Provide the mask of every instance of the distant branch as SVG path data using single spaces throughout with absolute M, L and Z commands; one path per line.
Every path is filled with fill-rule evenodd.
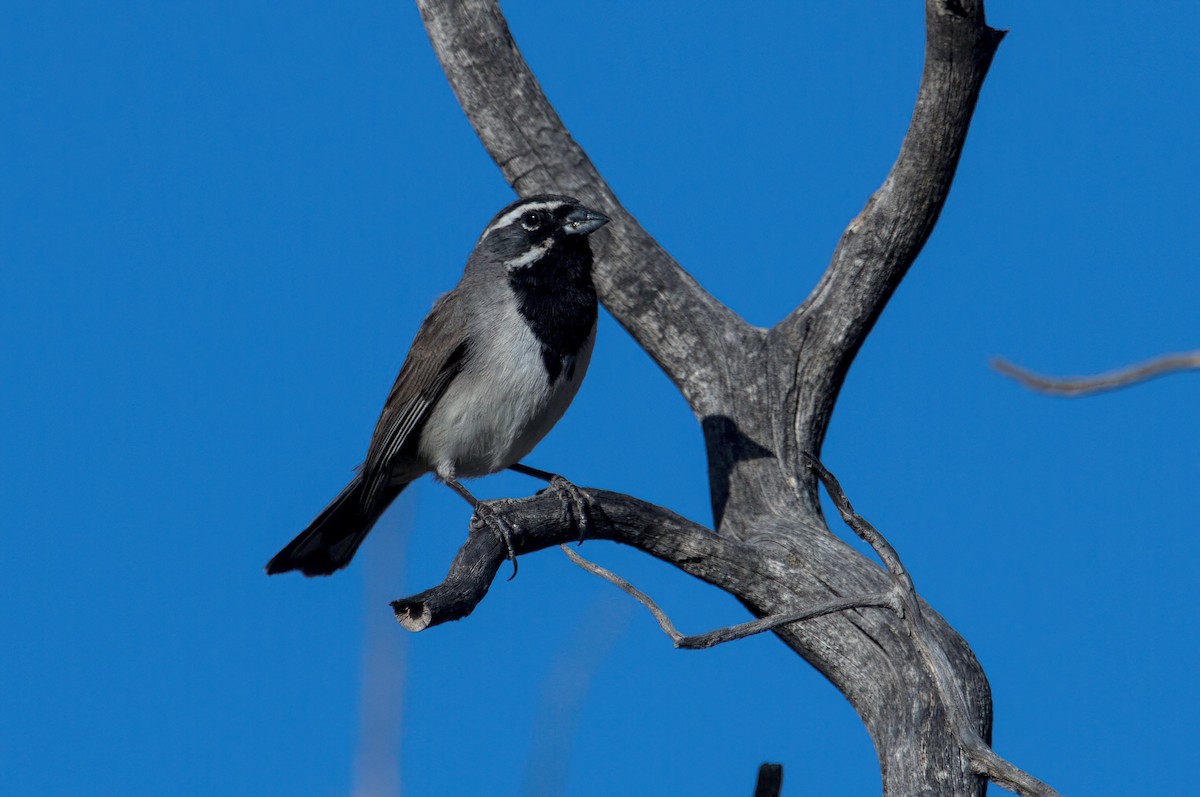
M 1037 374 L 998 357 L 992 360 L 992 367 L 999 372 L 1014 379 L 1032 390 L 1061 397 L 1078 397 L 1117 389 L 1133 385 L 1176 372 L 1200 369 L 1200 351 L 1164 355 L 1124 368 L 1093 376 L 1073 377 L 1051 377 Z

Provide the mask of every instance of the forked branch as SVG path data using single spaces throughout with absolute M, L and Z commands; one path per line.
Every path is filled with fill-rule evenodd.
M 908 134 L 889 176 L 842 236 L 827 272 L 807 300 L 770 333 L 751 327 L 699 286 L 624 209 L 559 119 L 517 49 L 495 0 L 417 0 L 435 50 L 466 114 L 489 152 L 518 193 L 553 190 L 598 204 L 614 221 L 597 235 L 596 285 L 602 301 L 679 387 L 704 426 L 718 533 L 628 496 L 590 490 L 597 509 L 588 535 L 633 545 L 733 594 L 761 619 L 732 629 L 733 638 L 769 629 L 824 673 L 851 700 L 876 744 L 887 794 L 983 794 L 986 776 L 998 783 L 1020 782 L 990 750 L 991 700 L 986 678 L 968 646 L 935 612 L 920 602 L 890 546 L 879 546 L 887 574 L 829 533 L 817 500 L 817 477 L 806 467 L 805 452 L 819 452 L 844 375 L 872 325 L 926 241 L 946 200 L 980 89 L 1002 34 L 986 25 L 982 0 L 926 0 L 926 53 L 921 85 Z M 499 540 L 474 530 L 441 586 L 393 604 L 400 623 L 416 631 L 467 615 L 482 599 L 505 556 Z M 518 554 L 573 540 L 559 501 L 544 497 L 507 503 L 504 516 L 519 530 L 513 541 Z M 858 611 L 870 596 L 902 597 L 903 621 L 889 611 Z M 699 646 L 720 641 L 711 634 L 685 637 L 667 620 L 663 627 L 675 641 Z

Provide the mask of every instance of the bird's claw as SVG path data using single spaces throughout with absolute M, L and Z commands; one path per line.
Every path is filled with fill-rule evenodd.
M 512 562 L 513 570 L 508 580 L 512 580 L 516 577 L 518 570 L 517 558 L 512 537 L 516 530 L 513 524 L 508 520 L 489 503 L 479 502 L 475 508 L 475 516 L 481 524 L 485 525 L 497 535 L 506 547 L 506 558 Z
M 559 496 L 569 517 L 577 520 L 579 528 L 579 534 L 578 545 L 583 543 L 590 525 L 592 500 L 589 494 L 562 476 L 556 475 L 549 481 L 549 488 L 555 491 Z

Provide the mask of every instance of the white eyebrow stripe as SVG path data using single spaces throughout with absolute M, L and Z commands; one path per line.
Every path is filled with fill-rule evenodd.
M 510 211 L 487 227 L 478 240 L 483 241 L 492 231 L 507 226 L 528 211 L 549 210 L 564 206 L 565 202 L 553 200 L 549 201 L 523 204 Z
M 546 254 L 547 254 L 555 242 L 555 238 L 547 238 L 545 241 L 532 247 L 528 251 L 516 258 L 505 262 L 506 269 L 510 271 L 530 265 L 539 260 Z

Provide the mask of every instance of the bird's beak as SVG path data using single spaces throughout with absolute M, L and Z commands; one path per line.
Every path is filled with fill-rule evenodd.
M 580 206 L 571 211 L 565 218 L 563 225 L 564 232 L 569 235 L 586 235 L 598 229 L 610 221 L 608 217 L 596 211 Z

